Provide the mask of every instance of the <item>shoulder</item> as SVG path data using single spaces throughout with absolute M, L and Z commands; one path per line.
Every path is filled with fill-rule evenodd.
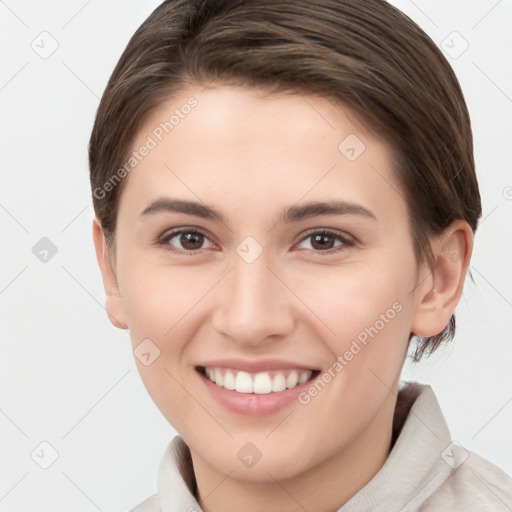
M 446 463 L 455 450 L 459 452 L 453 459 L 453 466 L 448 476 L 424 504 L 421 508 L 421 512 L 431 512 L 440 510 L 449 511 L 462 510 L 483 512 L 510 511 L 512 507 L 512 479 L 503 471 L 492 463 L 477 455 L 459 447 L 446 454 Z
M 130 512 L 161 512 L 160 504 L 159 502 L 158 495 L 154 494 L 129 511 Z

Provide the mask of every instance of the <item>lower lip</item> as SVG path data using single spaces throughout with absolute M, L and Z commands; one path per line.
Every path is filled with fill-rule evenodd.
M 198 371 L 197 373 L 215 400 L 227 409 L 238 414 L 250 416 L 258 416 L 269 415 L 279 411 L 298 400 L 298 395 L 303 391 L 310 386 L 314 379 L 313 377 L 304 383 L 293 388 L 284 390 L 280 392 L 274 392 L 265 394 L 247 393 L 240 393 L 233 390 L 229 390 L 214 383 Z

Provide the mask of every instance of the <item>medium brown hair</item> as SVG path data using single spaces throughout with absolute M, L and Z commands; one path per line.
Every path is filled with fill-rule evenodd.
M 442 53 L 428 36 L 407 16 L 383 0 L 167 0 L 152 13 L 131 38 L 110 79 L 100 102 L 89 144 L 90 175 L 95 213 L 102 226 L 108 247 L 114 252 L 117 209 L 126 174 L 118 172 L 130 153 L 136 133 L 151 111 L 188 85 L 208 83 L 238 85 L 278 92 L 321 95 L 348 106 L 365 125 L 388 143 L 394 156 L 395 172 L 408 208 L 413 242 L 418 262 L 427 261 L 433 270 L 434 264 L 429 237 L 440 233 L 456 219 L 464 219 L 475 232 L 481 213 L 481 205 L 474 165 L 472 135 L 468 111 L 456 76 Z M 429 338 L 419 338 L 414 359 L 430 353 L 455 334 L 455 319 L 454 315 L 441 333 Z M 118 185 L 105 187 L 113 179 L 117 172 Z

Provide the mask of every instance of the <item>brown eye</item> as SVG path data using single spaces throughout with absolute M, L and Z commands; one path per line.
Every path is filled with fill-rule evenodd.
M 334 246 L 335 241 L 333 236 L 329 234 L 316 234 L 311 236 L 311 244 L 313 248 L 321 250 L 330 249 Z
M 313 250 L 315 252 L 336 252 L 346 247 L 355 245 L 353 239 L 341 233 L 322 230 L 310 233 L 304 238 L 302 239 L 301 244 L 304 244 L 304 242 L 309 241 L 309 247 L 302 247 L 304 248 Z
M 203 233 L 193 230 L 181 230 L 172 232 L 163 238 L 162 243 L 167 246 L 169 250 L 180 252 L 199 252 L 203 249 L 213 246 L 213 245 Z M 204 246 L 206 241 L 211 245 Z
M 195 250 L 200 249 L 202 245 L 204 240 L 204 236 L 199 233 L 184 233 L 186 234 L 181 234 L 179 240 L 185 250 Z

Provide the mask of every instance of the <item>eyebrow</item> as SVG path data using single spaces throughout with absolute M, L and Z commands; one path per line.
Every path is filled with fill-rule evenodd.
M 373 212 L 359 204 L 341 200 L 336 200 L 332 201 L 310 202 L 300 206 L 296 205 L 282 211 L 278 219 L 279 222 L 289 223 L 296 222 L 323 215 L 357 215 L 377 220 L 376 216 Z M 196 216 L 202 218 L 226 223 L 226 218 L 221 212 L 203 203 L 192 201 L 175 199 L 164 197 L 155 200 L 140 213 L 140 217 L 145 217 L 163 212 L 180 213 Z

